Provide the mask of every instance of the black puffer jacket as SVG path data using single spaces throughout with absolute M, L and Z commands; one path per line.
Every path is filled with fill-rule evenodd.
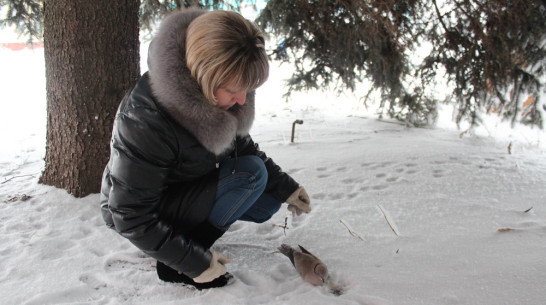
M 209 267 L 211 253 L 187 238 L 185 234 L 207 219 L 215 198 L 218 179 L 218 165 L 228 158 L 246 155 L 257 155 L 263 160 L 268 171 L 268 182 L 265 191 L 284 202 L 297 188 L 298 184 L 258 148 L 248 133 L 254 117 L 254 93 L 249 93 L 244 106 L 235 105 L 228 112 L 209 104 L 185 66 L 184 49 L 186 28 L 191 20 L 204 12 L 195 10 L 174 13 L 162 23 L 159 33 L 152 43 L 149 55 L 149 73 L 144 74 L 137 84 L 124 98 L 117 113 L 113 129 L 110 160 L 104 171 L 101 194 L 101 211 L 106 224 L 128 239 L 144 252 L 190 277 L 196 277 Z

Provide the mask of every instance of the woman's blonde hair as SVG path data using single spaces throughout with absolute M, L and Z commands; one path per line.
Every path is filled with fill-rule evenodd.
M 213 92 L 217 89 L 229 85 L 246 92 L 254 90 L 260 86 L 267 80 L 269 71 L 268 57 L 265 51 L 265 42 L 263 34 L 256 25 L 235 12 L 223 11 L 211 11 L 200 16 L 191 22 L 187 30 L 186 43 L 186 56 L 187 66 L 192 76 L 196 79 L 208 101 L 214 106 L 217 102 Z

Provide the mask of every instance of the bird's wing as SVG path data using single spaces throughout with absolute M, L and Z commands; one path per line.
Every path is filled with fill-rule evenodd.
M 298 245 L 302 252 L 309 255 L 318 260 L 319 260 L 316 256 L 311 253 L 303 247 L 300 245 Z

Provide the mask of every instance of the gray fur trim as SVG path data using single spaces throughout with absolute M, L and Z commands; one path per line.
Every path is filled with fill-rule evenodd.
M 208 150 L 215 154 L 219 155 L 231 146 L 236 135 L 244 136 L 248 134 L 253 122 L 255 113 L 254 108 L 254 92 L 248 93 L 244 106 L 235 105 L 230 110 L 226 111 L 209 103 L 202 92 L 200 87 L 186 66 L 185 52 L 186 30 L 191 21 L 207 11 L 191 9 L 172 13 L 162 21 L 158 32 L 149 47 L 148 64 L 152 91 L 160 106 L 183 127 L 193 134 L 200 143 Z

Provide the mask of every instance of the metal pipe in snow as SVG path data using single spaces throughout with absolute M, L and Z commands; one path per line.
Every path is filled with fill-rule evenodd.
M 294 141 L 295 125 L 298 124 L 303 124 L 303 120 L 295 120 L 292 125 L 292 126 L 291 143 L 295 142 Z

